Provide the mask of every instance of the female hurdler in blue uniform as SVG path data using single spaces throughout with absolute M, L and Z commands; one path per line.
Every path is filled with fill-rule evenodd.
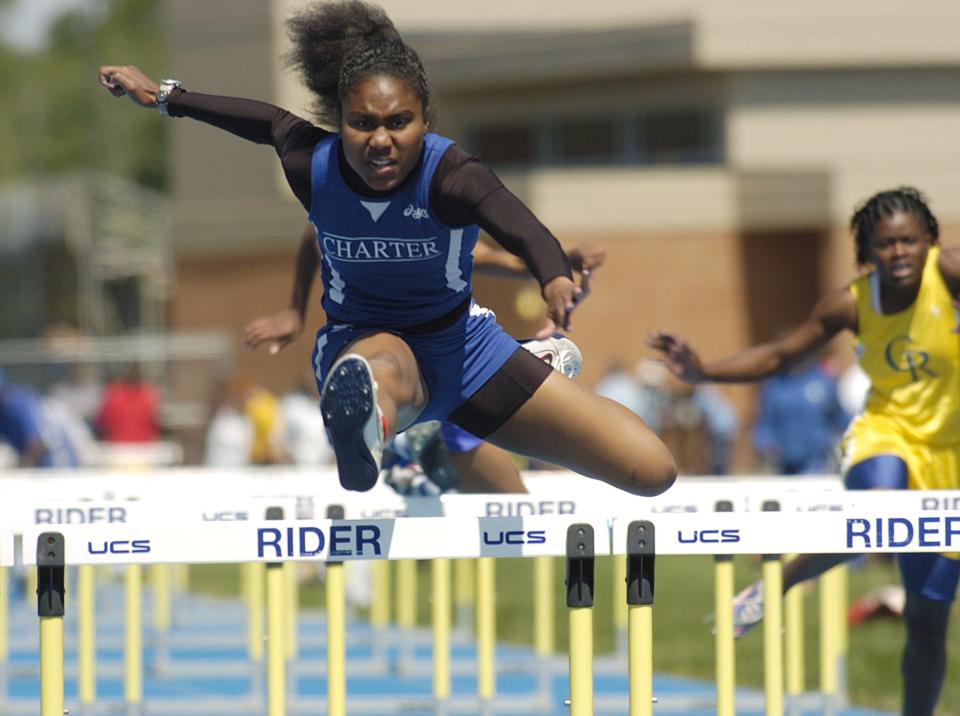
M 323 304 L 329 323 L 318 332 L 314 358 L 324 420 L 336 453 L 341 484 L 350 489 L 366 490 L 376 482 L 383 441 L 416 422 L 444 418 L 503 448 L 557 464 L 638 494 L 655 495 L 672 485 L 676 472 L 674 461 L 660 440 L 631 412 L 576 385 L 519 347 L 496 323 L 492 314 L 471 301 L 471 254 L 480 226 L 508 251 L 522 257 L 540 283 L 550 319 L 565 330 L 579 295 L 566 258 L 555 239 L 488 169 L 444 138 L 429 132 L 431 104 L 429 86 L 419 58 L 402 40 L 382 9 L 360 2 L 315 4 L 291 19 L 292 60 L 301 70 L 324 118 L 340 128 L 333 134 L 279 108 L 259 102 L 187 92 L 174 81 L 155 82 L 133 66 L 104 66 L 99 69 L 99 82 L 114 94 L 169 115 L 191 117 L 276 149 L 289 183 L 315 226 L 322 256 Z

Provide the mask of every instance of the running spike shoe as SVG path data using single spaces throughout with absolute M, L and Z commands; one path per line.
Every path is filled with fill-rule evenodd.
M 377 386 L 370 366 L 366 359 L 357 354 L 346 354 L 337 360 L 331 368 L 321 389 L 320 408 L 326 431 L 335 454 L 340 483 L 346 490 L 367 491 L 376 483 L 382 460 L 384 437 L 384 422 L 377 400 Z
M 583 358 L 580 350 L 576 344 L 566 336 L 558 333 L 544 339 L 533 339 L 521 342 L 522 346 L 538 358 L 549 364 L 554 369 L 571 379 L 575 378 L 581 371 Z
M 759 581 L 754 583 L 736 595 L 733 600 L 733 622 L 735 639 L 740 639 L 762 621 L 764 612 L 764 604 L 763 583 Z

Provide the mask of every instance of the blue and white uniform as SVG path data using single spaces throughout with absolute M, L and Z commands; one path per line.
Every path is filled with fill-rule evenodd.
M 487 381 L 518 348 L 518 343 L 500 328 L 493 313 L 470 301 L 473 250 L 479 233 L 478 226 L 450 227 L 438 221 L 430 204 L 430 186 L 442 155 L 454 142 L 428 132 L 419 165 L 394 193 L 375 200 L 352 191 L 342 175 L 338 159 L 340 135 L 330 135 L 317 144 L 312 157 L 310 219 L 316 229 L 324 290 L 323 305 L 330 322 L 319 331 L 312 361 L 320 387 L 331 365 L 347 344 L 369 333 L 388 330 L 402 337 L 413 350 L 429 392 L 429 401 L 417 421 L 444 419 Z M 425 333 L 415 328 L 453 314 L 469 300 L 469 307 L 451 324 Z

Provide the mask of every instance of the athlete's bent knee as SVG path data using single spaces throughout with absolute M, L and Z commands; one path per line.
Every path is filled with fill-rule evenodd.
M 636 464 L 628 476 L 628 485 L 624 486 L 625 489 L 635 494 L 649 497 L 661 494 L 673 485 L 677 477 L 677 468 L 674 458 L 665 447 L 661 447 L 657 455 L 645 455 L 642 461 Z

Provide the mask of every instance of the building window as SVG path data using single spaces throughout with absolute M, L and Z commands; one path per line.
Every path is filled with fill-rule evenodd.
M 620 134 L 618 121 L 612 118 L 603 118 L 599 119 L 579 119 L 560 122 L 553 126 L 552 159 L 558 163 L 573 162 L 609 162 L 616 161 L 621 151 L 618 140 Z
M 673 110 L 669 111 L 652 111 L 642 116 L 638 121 L 637 141 L 641 161 L 657 164 L 707 162 L 717 162 L 721 160 L 721 147 L 718 116 L 714 112 L 699 110 Z
M 537 128 L 530 125 L 505 125 L 483 127 L 474 132 L 472 144 L 476 154 L 481 160 L 492 165 L 533 164 L 537 158 Z
M 479 126 L 470 134 L 470 147 L 482 161 L 493 166 L 595 164 L 662 164 L 721 163 L 724 158 L 722 120 L 719 112 L 706 108 L 653 110 L 618 116 L 569 118 L 535 125 L 523 123 Z

